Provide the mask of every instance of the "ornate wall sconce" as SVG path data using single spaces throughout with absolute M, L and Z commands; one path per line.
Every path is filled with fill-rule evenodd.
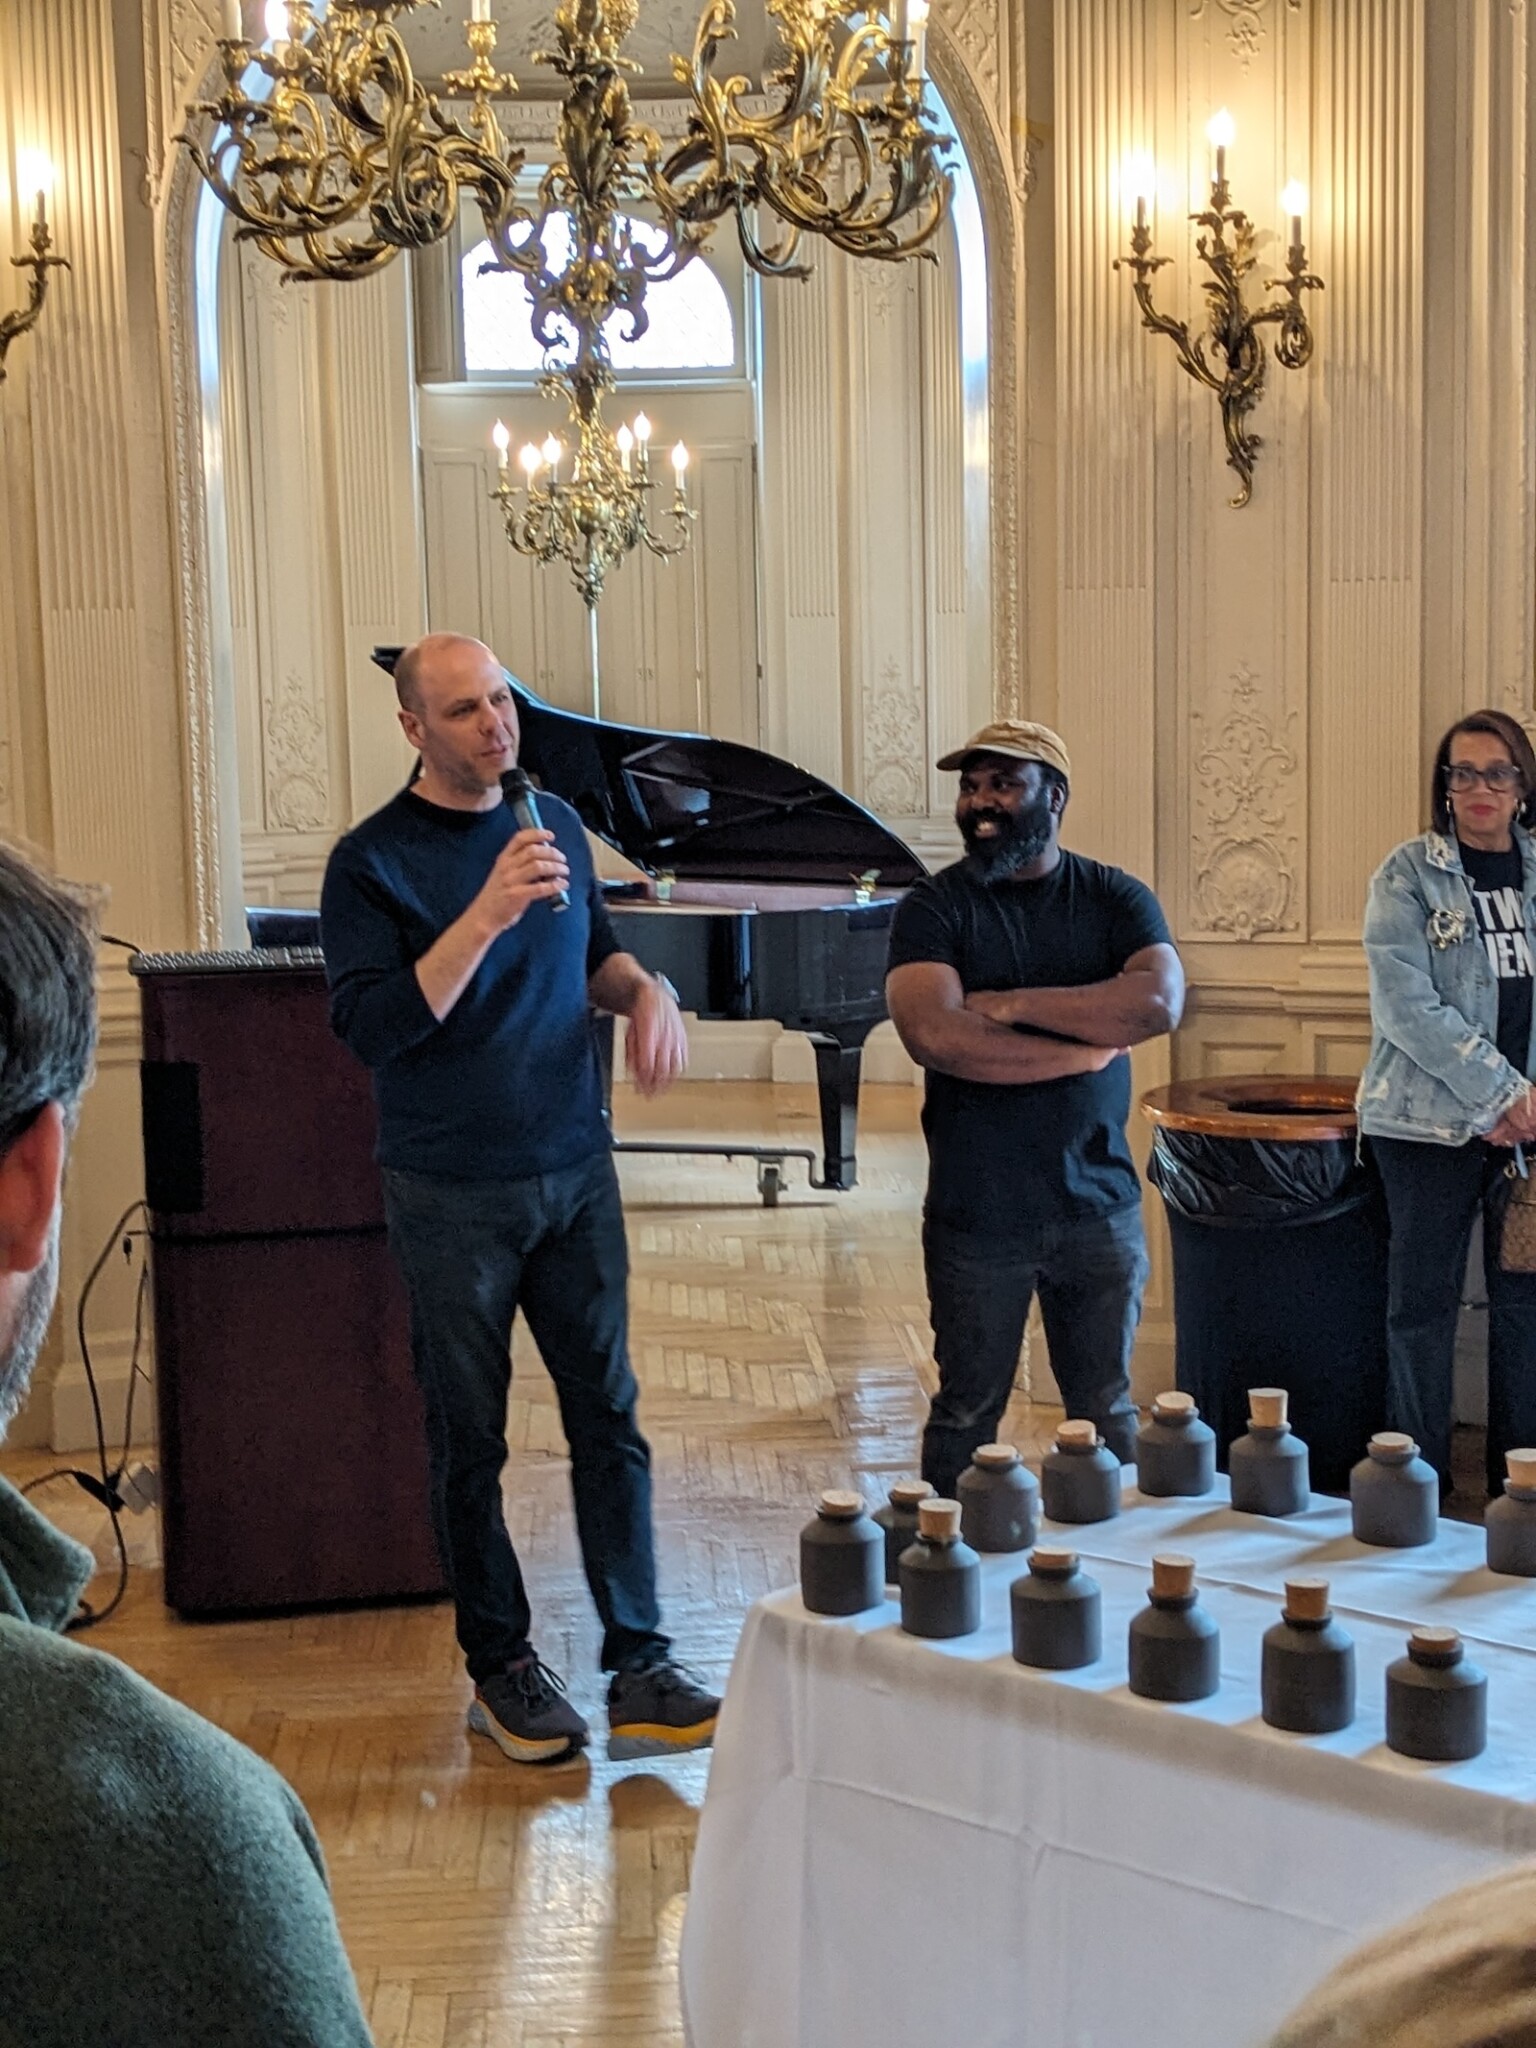
M 32 271 L 25 305 L 0 317 L 0 383 L 6 378 L 5 358 L 12 343 L 36 324 L 46 296 L 49 270 L 56 267 L 69 268 L 67 260 L 51 253 L 52 243 L 46 216 L 47 191 L 52 179 L 51 165 L 41 156 L 24 156 L 18 167 L 18 179 L 24 189 L 36 188 L 35 212 L 29 238 L 30 253 L 12 257 L 12 267 Z
M 1182 369 L 1218 396 L 1229 462 L 1241 479 L 1241 491 L 1229 501 L 1235 509 L 1249 503 L 1260 437 L 1246 424 L 1262 393 L 1268 358 L 1260 328 L 1277 324 L 1274 353 L 1282 368 L 1299 369 L 1310 360 L 1315 342 L 1302 303 L 1303 292 L 1324 289 L 1322 280 L 1308 271 L 1302 229 L 1307 191 L 1294 181 L 1286 186 L 1280 203 L 1291 220 L 1285 277 L 1264 280 L 1265 292 L 1280 292 L 1281 298 L 1250 309 L 1244 295 L 1245 280 L 1255 264 L 1255 230 L 1247 215 L 1232 206 L 1225 159 L 1235 126 L 1224 108 L 1211 120 L 1207 132 L 1215 153 L 1208 209 L 1190 216 L 1202 231 L 1196 238 L 1196 254 L 1209 273 L 1203 285 L 1209 315 L 1205 335 L 1191 336 L 1189 325 L 1157 311 L 1152 300 L 1152 278 L 1171 259 L 1153 255 L 1148 209 L 1155 192 L 1155 176 L 1149 159 L 1132 166 L 1130 180 L 1137 204 L 1129 255 L 1115 260 L 1114 269 L 1129 269 L 1144 327 L 1173 340 Z

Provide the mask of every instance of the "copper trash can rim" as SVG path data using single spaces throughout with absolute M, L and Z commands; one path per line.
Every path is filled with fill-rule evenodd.
M 1271 1142 L 1306 1142 L 1354 1139 L 1356 1132 L 1355 1081 L 1347 1077 L 1273 1074 L 1248 1076 L 1215 1076 L 1171 1082 L 1147 1091 L 1140 1100 L 1141 1114 L 1157 1127 L 1215 1137 Z

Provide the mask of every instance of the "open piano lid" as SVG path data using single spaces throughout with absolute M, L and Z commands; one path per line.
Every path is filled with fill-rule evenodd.
M 550 706 L 504 669 L 517 703 L 521 734 L 519 761 L 542 787 L 566 799 L 590 829 L 642 869 L 695 879 L 844 884 L 873 870 L 880 888 L 906 887 L 927 873 L 918 856 L 869 812 L 827 782 L 764 751 L 702 735 L 654 731 L 609 723 Z M 372 659 L 392 674 L 400 647 L 377 647 Z

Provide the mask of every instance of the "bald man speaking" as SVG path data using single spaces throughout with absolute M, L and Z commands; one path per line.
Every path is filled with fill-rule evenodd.
M 533 1646 L 529 1599 L 506 1525 L 501 1493 L 512 1322 L 521 1307 L 554 1384 L 570 1453 L 575 1514 L 585 1574 L 602 1623 L 611 1758 L 632 1758 L 702 1748 L 712 1739 L 719 1701 L 672 1658 L 657 1604 L 648 1445 L 639 1431 L 627 1336 L 627 1243 L 590 1022 L 591 1005 L 628 1019 L 628 1072 L 642 1093 L 656 1093 L 684 1069 L 687 1041 L 673 990 L 618 947 L 578 815 L 560 799 L 540 793 L 541 828 L 520 830 L 500 786 L 518 756 L 518 714 L 500 661 L 477 639 L 434 633 L 405 651 L 394 670 L 401 726 L 422 763 L 416 781 L 338 842 L 325 873 L 321 922 L 334 1030 L 373 1071 L 389 1235 L 410 1295 L 413 1360 L 425 1400 L 436 1537 L 455 1603 L 458 1638 L 474 1688 L 468 1723 L 519 1763 L 558 1763 L 585 1747 L 590 1728 Z

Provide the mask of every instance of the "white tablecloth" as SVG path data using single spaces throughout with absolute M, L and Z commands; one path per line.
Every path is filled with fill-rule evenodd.
M 1355 1942 L 1460 1884 L 1536 1851 L 1536 1585 L 1487 1572 L 1481 1529 L 1445 1523 L 1434 1546 L 1408 1552 L 1373 1551 L 1350 1537 L 1347 1506 L 1317 1498 L 1307 1515 L 1278 1522 L 1233 1513 L 1222 1491 L 1201 1501 L 1152 1501 L 1131 1490 L 1116 1521 L 1071 1531 L 1046 1524 L 1041 1536 L 1072 1543 L 1103 1590 L 1104 1660 L 1081 1673 L 1039 1674 L 1011 1661 L 1008 1591 L 1023 1558 L 985 1558 L 982 1632 L 941 1645 L 902 1635 L 893 1604 L 847 1621 L 810 1616 L 793 1590 L 768 1598 L 749 1613 L 728 1686 L 697 1846 L 682 1951 L 683 2013 L 691 2048 L 884 2048 L 931 2039 L 983 2048 L 1231 2048 L 1257 2042 Z M 1359 1709 L 1349 1731 L 1311 1740 L 1269 1730 L 1259 1717 L 1260 1644 L 1288 1575 L 1326 1575 L 1336 1615 L 1356 1640 Z M 1458 1766 L 1419 1765 L 1384 1748 L 1384 1672 L 1415 1622 L 1454 1624 L 1489 1677 L 1490 1744 L 1481 1759 Z M 1185 1550 L 1197 1558 L 1203 1600 L 1222 1628 L 1222 1690 L 1209 1701 L 1177 1708 L 1135 1699 L 1125 1684 L 1127 1622 L 1144 1602 L 1154 1550 Z

